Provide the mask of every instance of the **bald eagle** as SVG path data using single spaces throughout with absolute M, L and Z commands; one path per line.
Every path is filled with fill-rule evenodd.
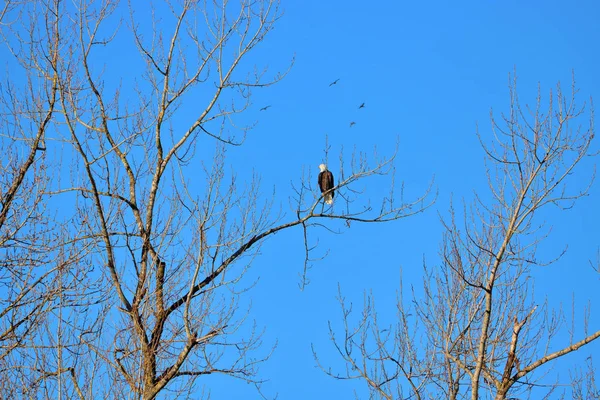
M 320 164 L 319 166 L 320 172 L 318 176 L 318 184 L 320 189 L 322 193 L 327 192 L 324 196 L 325 203 L 329 204 L 333 204 L 334 191 L 329 189 L 331 189 L 334 187 L 334 180 L 332 172 L 330 172 L 325 164 Z

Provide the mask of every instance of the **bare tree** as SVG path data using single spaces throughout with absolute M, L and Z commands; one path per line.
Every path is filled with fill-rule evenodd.
M 589 123 L 575 126 L 587 113 L 575 103 L 576 91 L 574 82 L 569 95 L 565 95 L 560 86 L 544 101 L 539 94 L 534 108 L 522 107 L 517 94 L 516 78 L 510 83 L 510 109 L 498 122 L 492 114 L 493 139 L 489 141 L 479 136 L 486 158 L 490 196 L 479 194 L 472 205 L 465 207 L 464 221 L 459 225 L 457 212 L 451 207 L 449 221 L 443 221 L 445 232 L 440 250 L 441 266 L 425 266 L 424 298 L 414 297 L 408 307 L 403 302 L 403 292 L 399 294 L 397 323 L 393 328 L 380 323 L 372 296 L 367 297 L 362 315 L 356 321 L 351 315 L 351 305 L 340 295 L 345 330 L 340 336 L 332 329 L 329 336 L 348 368 L 340 372 L 324 369 L 338 379 L 360 379 L 367 383 L 372 398 L 470 398 L 518 398 L 521 393 L 547 388 L 547 397 L 559 386 L 555 384 L 536 386 L 543 377 L 542 366 L 579 349 L 600 337 L 600 330 L 589 332 L 584 320 L 585 335 L 566 343 L 558 341 L 556 335 L 565 328 L 563 315 L 545 304 L 538 306 L 533 302 L 533 283 L 529 275 L 532 266 L 550 264 L 556 260 L 541 261 L 536 247 L 548 235 L 536 220 L 539 211 L 554 206 L 559 211 L 573 206 L 577 200 L 587 193 L 589 186 L 577 188 L 571 177 L 577 165 L 588 155 L 594 134 L 593 109 L 588 109 Z
M 85 263 L 80 262 L 87 254 L 86 247 L 78 247 L 76 253 L 71 239 L 77 236 L 78 230 L 70 230 L 59 210 L 47 195 L 56 181 L 53 176 L 59 164 L 55 153 L 48 151 L 46 139 L 55 128 L 54 118 L 59 108 L 58 65 L 60 47 L 59 20 L 55 9 L 43 6 L 36 14 L 26 7 L 28 2 L 5 2 L 0 12 L 0 26 L 4 44 L 2 51 L 13 56 L 7 67 L 5 78 L 0 84 L 0 225 L 0 368 L 1 372 L 0 391 L 2 398 L 20 398 L 38 389 L 48 374 L 56 373 L 57 354 L 52 351 L 53 331 L 60 330 L 62 307 L 68 307 L 75 312 L 88 304 L 78 296 L 87 287 Z M 40 349 L 47 349 L 46 359 L 38 357 Z
M 575 369 L 572 375 L 572 388 L 573 386 L 572 394 L 572 398 L 579 400 L 600 398 L 600 390 L 596 382 L 597 373 L 593 363 L 593 356 L 587 357 L 585 365 Z M 563 398 L 567 398 L 564 395 Z
M 71 2 L 53 0 L 46 2 L 26 2 L 8 10 L 28 16 L 6 26 L 12 37 L 5 36 L 18 66 L 32 79 L 22 100 L 14 101 L 12 85 L 5 92 L 7 144 L 26 148 L 28 157 L 11 159 L 2 178 L 16 176 L 3 192 L 3 215 L 19 228 L 18 217 L 31 226 L 44 222 L 42 232 L 52 237 L 52 242 L 30 227 L 23 232 L 53 246 L 32 262 L 18 259 L 19 268 L 28 263 L 42 271 L 33 277 L 52 278 L 53 286 L 39 291 L 18 289 L 7 304 L 24 301 L 23 293 L 38 297 L 25 299 L 29 311 L 16 319 L 2 316 L 9 332 L 18 323 L 39 326 L 35 339 L 23 344 L 23 359 L 7 368 L 21 372 L 23 394 L 28 397 L 103 398 L 123 397 L 151 399 L 166 390 L 196 398 L 201 376 L 220 373 L 258 384 L 257 366 L 269 355 L 269 348 L 259 350 L 261 330 L 247 326 L 248 311 L 240 310 L 238 301 L 248 287 L 241 281 L 262 243 L 277 232 L 297 227 L 303 229 L 306 254 L 303 285 L 314 247 L 310 232 L 317 228 L 338 229 L 336 222 L 389 222 L 420 212 L 430 203 L 429 192 L 407 203 L 393 188 L 393 156 L 389 158 L 341 153 L 335 205 L 326 205 L 310 174 L 298 178 L 291 216 L 271 211 L 273 197 L 261 198 L 259 176 L 242 177 L 229 169 L 226 157 L 228 146 L 242 146 L 248 127 L 239 116 L 250 107 L 253 90 L 277 83 L 284 75 L 256 69 L 248 74 L 253 49 L 262 42 L 281 16 L 277 0 L 159 2 L 150 6 L 108 0 Z M 376 175 L 392 176 L 390 195 L 373 206 L 357 182 Z M 36 255 L 29 238 L 22 257 Z M 53 205 L 56 215 L 45 214 L 44 201 Z M 41 310 L 47 317 L 42 323 L 31 317 Z M 12 386 L 5 386 L 6 397 L 17 397 Z M 42 170 L 43 160 L 52 161 L 52 170 Z M 25 242 L 13 235 L 13 243 Z

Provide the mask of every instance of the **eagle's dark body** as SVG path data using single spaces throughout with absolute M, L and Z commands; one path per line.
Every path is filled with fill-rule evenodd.
M 322 164 L 318 167 L 320 167 L 321 171 L 318 176 L 318 184 L 321 191 L 324 195 L 324 199 L 327 204 L 333 204 L 334 191 L 330 189 L 334 188 L 334 178 L 332 172 L 327 169 L 326 165 Z

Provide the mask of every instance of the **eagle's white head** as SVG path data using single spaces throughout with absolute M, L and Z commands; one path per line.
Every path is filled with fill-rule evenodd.
M 327 170 L 327 165 L 325 164 L 320 164 L 319 167 L 320 171 L 322 172 Z

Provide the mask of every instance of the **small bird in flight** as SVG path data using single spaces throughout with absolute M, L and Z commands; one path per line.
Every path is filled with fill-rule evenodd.
M 351 127 L 357 123 L 353 121 L 350 122 L 350 127 Z
M 259 111 L 266 111 L 269 107 L 270 109 L 271 105 L 267 105 L 269 106 L 266 106 L 260 109 Z
M 360 109 L 365 107 L 365 103 L 363 102 L 358 108 Z
M 330 87 L 336 84 L 337 84 L 337 82 L 341 79 L 337 79 L 328 85 L 330 86 Z

